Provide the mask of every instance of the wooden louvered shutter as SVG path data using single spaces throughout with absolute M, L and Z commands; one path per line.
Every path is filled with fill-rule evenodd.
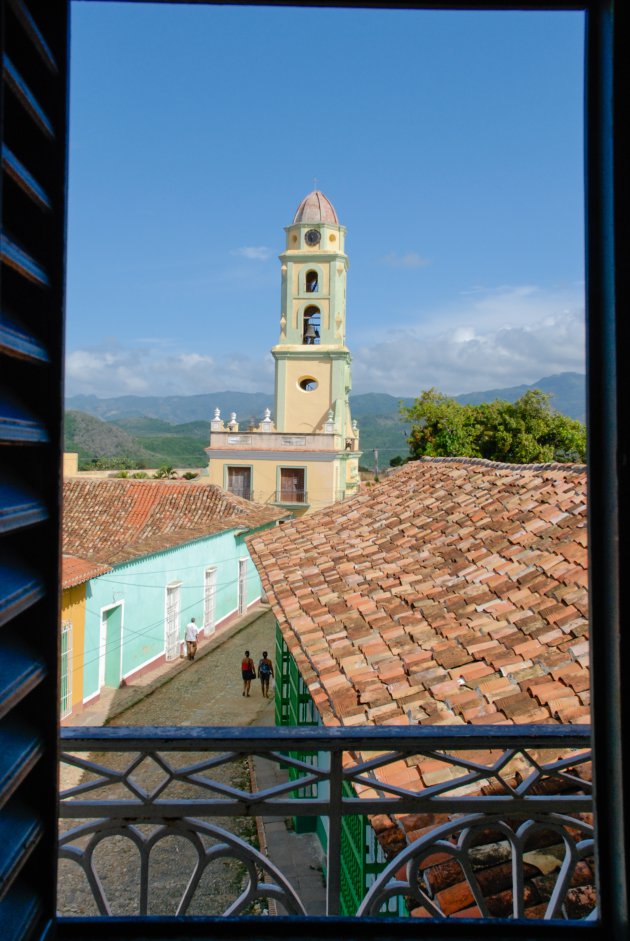
M 0 839 L 0 919 L 3 941 L 41 936 L 54 917 L 56 869 L 56 807 L 58 691 L 59 511 L 62 403 L 62 369 L 67 111 L 67 1 L 51 0 L 0 0 L 0 47 L 3 77 L 0 99 L 0 138 L 2 169 L 0 188 L 1 235 L 0 252 Z

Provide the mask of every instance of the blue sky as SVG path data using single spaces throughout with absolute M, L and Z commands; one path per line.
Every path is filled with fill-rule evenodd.
M 72 9 L 71 103 L 66 387 L 68 394 L 191 394 L 225 390 L 271 391 L 274 366 L 268 349 L 278 341 L 280 309 L 279 252 L 298 203 L 316 184 L 331 200 L 348 232 L 348 344 L 352 352 L 354 391 L 415 395 L 434 385 L 449 395 L 528 382 L 559 371 L 584 369 L 582 97 L 583 17 L 580 13 L 494 13 L 210 7 L 78 2 Z

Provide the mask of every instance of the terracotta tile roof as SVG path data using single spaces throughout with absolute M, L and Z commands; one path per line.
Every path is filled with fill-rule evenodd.
M 62 557 L 62 589 L 68 589 L 79 585 L 89 580 L 110 570 L 110 566 L 101 563 L 93 562 L 74 556 L 64 554 Z
M 518 466 L 463 459 L 426 459 L 410 464 L 354 498 L 247 540 L 285 639 L 326 725 L 394 724 L 459 725 L 589 722 L 589 677 L 585 467 L 570 465 Z M 380 781 L 416 791 L 461 775 L 461 770 L 429 756 L 398 761 L 375 772 Z M 435 863 L 435 854 L 423 862 L 430 879 L 443 880 L 434 892 L 445 913 L 471 914 L 474 901 L 459 869 L 448 877 Z M 385 815 L 372 821 L 387 856 L 449 818 L 419 822 L 416 814 L 397 819 Z M 506 891 L 497 862 L 489 856 L 484 896 L 492 898 L 491 911 L 500 915 L 511 911 L 511 893 Z M 535 884 L 541 873 L 533 867 L 528 909 L 549 897 L 548 887 Z M 592 904 L 592 871 L 583 890 L 575 887 L 574 914 Z M 518 759 L 505 770 L 513 785 L 529 772 L 527 761 Z M 486 765 L 494 756 L 488 751 L 471 751 L 459 756 Z
M 572 465 L 521 466 L 460 459 L 427 459 L 409 464 L 379 484 L 347 501 L 247 540 L 288 645 L 309 685 L 326 693 L 317 703 L 325 723 L 344 723 L 359 705 L 365 723 L 379 722 L 385 714 L 423 723 L 588 721 L 588 625 L 585 467 Z
M 98 479 L 73 479 L 64 481 L 63 532 L 63 551 L 92 562 L 96 561 L 111 565 L 154 552 L 160 551 L 208 535 L 239 528 L 249 530 L 285 517 L 285 512 L 246 501 L 213 485 L 194 485 L 189 482 L 162 480 Z

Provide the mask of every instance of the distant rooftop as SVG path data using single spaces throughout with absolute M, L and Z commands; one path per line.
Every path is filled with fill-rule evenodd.
M 165 480 L 94 479 L 71 478 L 64 482 L 63 529 L 63 552 L 86 561 L 113 565 L 210 535 L 238 528 L 249 530 L 284 517 L 286 513 L 250 502 L 212 485 Z

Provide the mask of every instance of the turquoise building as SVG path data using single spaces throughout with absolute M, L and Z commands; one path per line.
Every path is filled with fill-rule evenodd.
M 274 525 L 282 515 L 277 509 L 258 506 L 210 485 L 176 481 L 140 481 L 120 479 L 72 479 L 65 482 L 63 551 L 85 560 L 107 566 L 106 571 L 86 584 L 83 665 L 83 705 L 99 696 L 104 687 L 115 687 L 164 661 L 180 659 L 186 622 L 194 617 L 202 637 L 210 635 L 255 604 L 261 596 L 261 583 L 244 540 L 245 535 Z

